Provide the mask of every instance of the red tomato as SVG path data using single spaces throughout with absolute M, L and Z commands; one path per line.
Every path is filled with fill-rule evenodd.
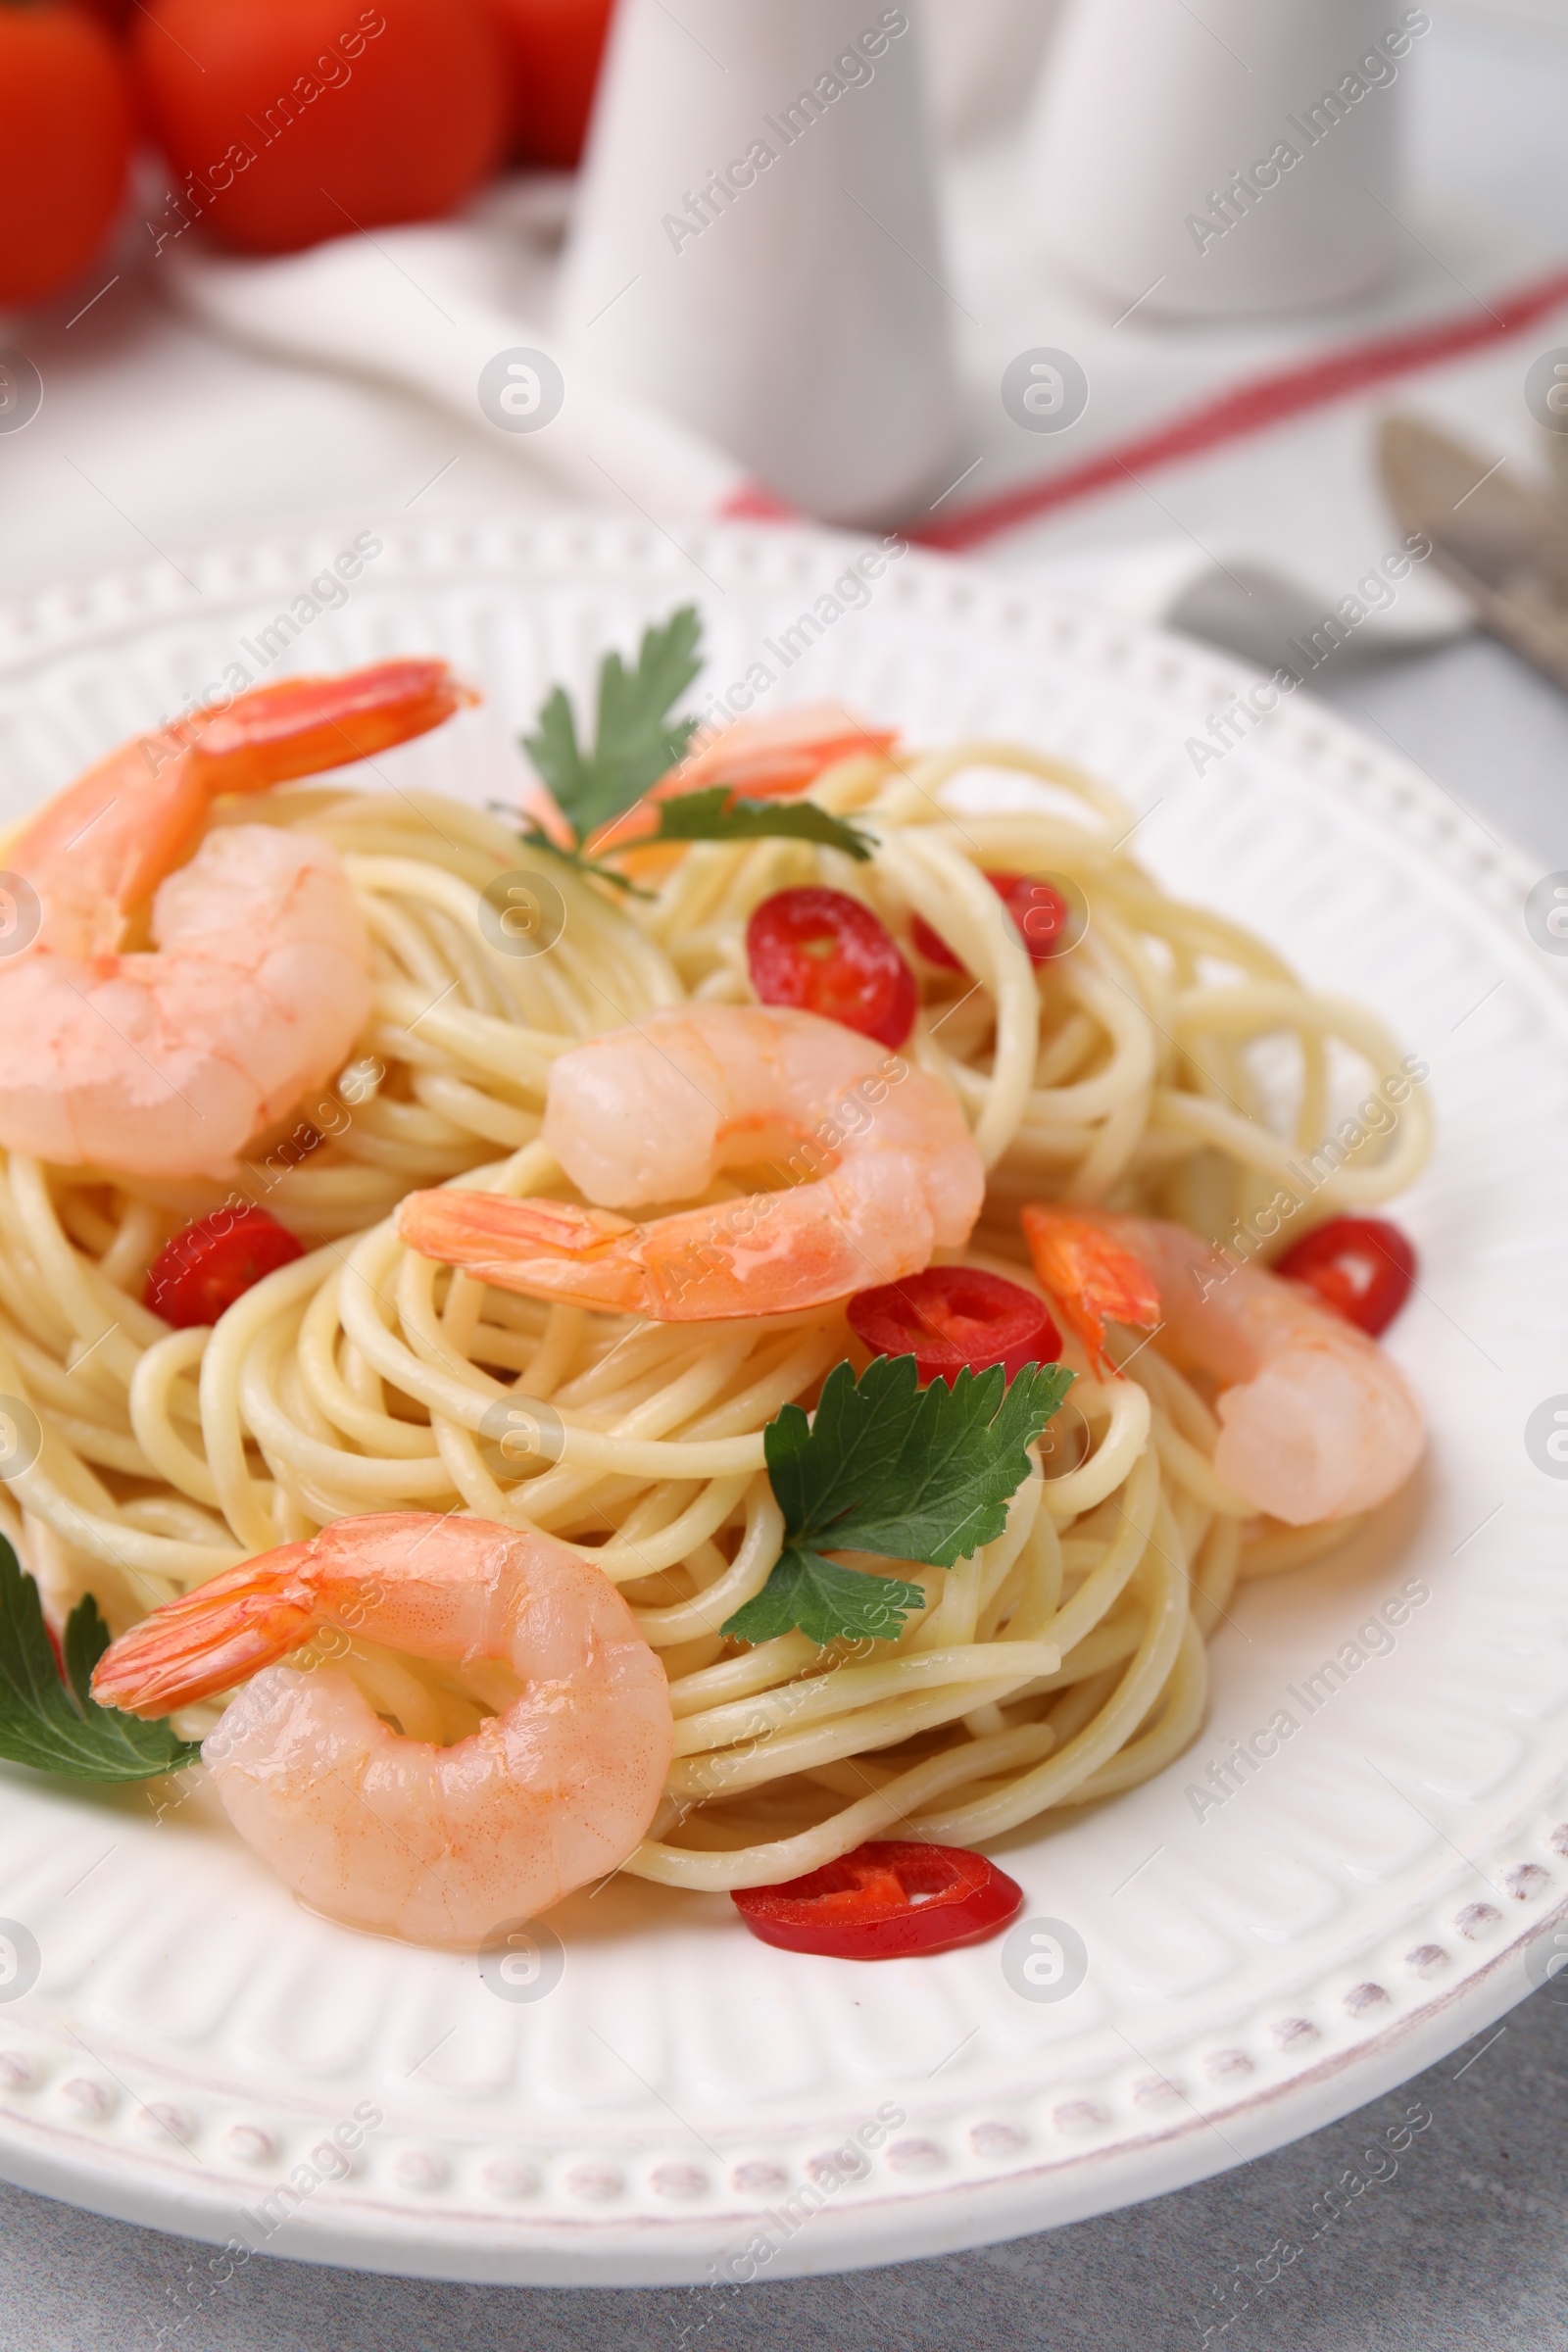
M 480 0 L 146 0 L 134 15 L 132 54 L 149 121 L 180 181 L 179 208 L 227 243 L 250 253 L 282 253 L 353 231 L 444 214 L 471 193 L 497 164 L 505 141 L 504 67 L 499 37 Z M 178 234 L 182 219 L 172 203 L 155 227 Z
M 1413 1246 L 1397 1227 L 1382 1219 L 1344 1216 L 1329 1220 L 1297 1243 L 1274 1266 L 1275 1273 L 1310 1285 L 1330 1307 L 1374 1338 L 1389 1326 L 1405 1303 L 1415 1280 L 1417 1260 Z
M 305 1254 L 301 1243 L 263 1208 L 247 1205 L 218 1211 L 187 1226 L 165 1246 L 150 1269 L 144 1293 L 145 1305 L 176 1329 L 211 1325 L 259 1280 Z
M 1071 916 L 1067 903 L 1051 884 L 1025 875 L 986 870 L 985 875 L 1014 920 L 1032 963 L 1041 965 L 1058 951 Z M 928 923 L 916 913 L 911 926 L 912 944 L 926 960 L 942 968 L 962 969 L 961 961 Z
M 517 153 L 530 163 L 570 170 L 580 161 L 614 0 L 485 0 L 501 38 L 509 69 L 512 136 Z
M 816 1871 L 781 1885 L 737 1890 L 731 1896 L 751 1932 L 762 1940 L 788 1950 L 843 1959 L 874 1960 L 939 1952 L 987 1938 L 1013 1918 L 1023 1904 L 1022 1888 L 983 1857 L 968 1850 L 909 1841 L 871 1841 Z
M 1051 1362 L 1059 1358 L 1061 1339 L 1043 1300 L 1018 1285 L 978 1268 L 933 1266 L 901 1282 L 858 1293 L 848 1303 L 847 1314 L 852 1330 L 873 1353 L 890 1356 L 914 1354 L 920 1384 L 942 1379 L 951 1385 L 958 1370 L 981 1371 L 1001 1363 L 1009 1382 L 1025 1364 Z
M 915 912 L 911 924 L 911 942 L 918 953 L 926 961 L 942 969 L 963 970 L 961 960 L 923 917 Z
M 99 249 L 117 214 L 124 185 L 132 134 L 132 108 L 127 78 L 117 44 L 103 26 L 75 7 L 38 0 L 30 6 L 0 5 L 0 302 L 23 304 L 50 295 L 78 275 Z
M 804 886 L 781 891 L 759 905 L 747 927 L 747 951 L 752 982 L 762 1004 L 804 1009 L 834 1020 L 895 1049 L 907 1037 L 919 1005 L 914 978 L 890 935 L 872 911 L 848 894 L 818 886 Z

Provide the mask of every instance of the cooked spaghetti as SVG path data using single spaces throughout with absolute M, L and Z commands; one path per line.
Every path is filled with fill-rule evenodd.
M 1205 1646 L 1240 1578 L 1296 1565 L 1343 1539 L 1355 1520 L 1283 1529 L 1216 1476 L 1213 1392 L 1150 1346 L 1116 1345 L 1126 1372 L 1080 1376 L 997 1541 L 949 1571 L 900 1564 L 925 1596 L 897 1639 L 818 1647 L 801 1631 L 747 1647 L 719 1628 L 764 1587 L 782 1541 L 761 1433 L 788 1400 L 809 1404 L 833 1364 L 867 1360 L 839 1304 L 747 1320 L 656 1322 L 515 1295 L 413 1253 L 397 1240 L 393 1211 L 417 1187 L 578 1200 L 540 1134 L 550 1064 L 575 1043 L 686 1002 L 749 1004 L 746 919 L 781 887 L 818 882 L 863 900 L 902 944 L 918 915 L 963 968 L 912 956 L 923 1002 L 904 1054 L 957 1097 L 987 1170 L 986 1207 L 963 1259 L 1037 1290 L 1017 1219 L 1023 1202 L 1063 1200 L 1174 1219 L 1245 1259 L 1332 1210 L 1383 1201 L 1412 1181 L 1428 1152 L 1429 1114 L 1392 1037 L 1360 1006 L 1306 990 L 1269 948 L 1232 923 L 1168 897 L 1128 852 L 1134 816 L 1102 783 L 1013 745 L 973 742 L 915 759 L 875 750 L 836 760 L 810 793 L 872 838 L 869 862 L 804 840 L 705 842 L 629 858 L 649 896 L 622 898 L 492 816 L 429 797 L 284 787 L 244 806 L 244 818 L 324 839 L 342 858 L 372 945 L 373 1007 L 341 1078 L 309 1097 L 239 1182 L 123 1175 L 10 1154 L 0 1176 L 0 1389 L 37 1416 L 42 1449 L 19 1446 L 0 1513 L 55 1613 L 91 1589 L 116 1631 L 228 1566 L 353 1514 L 402 1509 L 468 1515 L 560 1537 L 616 1585 L 668 1673 L 678 1750 L 660 1816 L 625 1869 L 683 1888 L 733 1889 L 796 1876 L 890 1831 L 963 1844 L 1136 1785 L 1192 1740 L 1205 1706 Z M 149 1262 L 184 1222 L 220 1208 L 238 1190 L 296 1233 L 310 1252 L 248 1290 L 213 1328 L 170 1330 L 141 1301 Z M 373 1707 L 415 1740 L 455 1741 L 503 1702 L 496 1686 L 355 1640 L 345 1661 Z M 1070 951 L 1034 965 L 984 874 L 1046 874 L 1078 913 Z M 561 897 L 565 926 L 545 953 L 497 953 L 481 894 L 519 872 Z M 1024 782 L 1004 813 L 956 811 L 949 787 L 1002 769 Z M 1350 1117 L 1356 1097 L 1400 1110 Z M 732 1172 L 709 1198 L 747 1190 Z

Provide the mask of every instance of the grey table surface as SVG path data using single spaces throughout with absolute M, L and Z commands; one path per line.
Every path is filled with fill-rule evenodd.
M 1568 2344 L 1568 1984 L 1545 1990 L 1399 2092 L 1288 2148 L 1162 2199 L 1064 2229 L 971 2252 L 864 2273 L 718 2289 L 548 2290 L 398 2279 L 259 2257 L 221 2285 L 207 2272 L 209 2249 L 0 2185 L 0 2352 L 173 2346 L 180 2352 L 501 2352 L 609 2346 L 619 2352 L 779 2352 L 808 2344 L 841 2352 L 942 2352 L 976 2339 L 1067 2352 L 1201 2352 L 1204 2344 L 1247 2352 L 1558 2352 Z M 1494 833 L 1509 833 L 1545 871 L 1568 866 L 1568 701 L 1489 641 L 1475 637 L 1417 658 L 1320 673 L 1326 698 L 1417 761 Z M 1390 2177 L 1371 2183 L 1360 2150 L 1418 2098 L 1431 2116 Z

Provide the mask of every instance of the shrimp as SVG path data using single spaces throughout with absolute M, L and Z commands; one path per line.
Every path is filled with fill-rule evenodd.
M 215 803 L 355 760 L 436 726 L 470 696 L 438 661 L 402 661 L 332 679 L 302 678 L 245 693 L 227 709 L 131 741 L 87 772 L 25 826 L 6 851 L 17 946 L 0 963 L 0 1146 L 55 1162 L 155 1176 L 231 1176 L 238 1152 L 341 1065 L 371 1009 L 370 950 L 352 888 L 332 848 L 304 834 L 265 824 L 206 827 Z M 153 946 L 125 948 L 145 919 Z
M 1185 1228 L 1165 1221 L 1075 1208 L 1069 1212 L 1031 1206 L 1022 1211 L 1025 1233 L 1042 1286 L 1054 1293 L 1075 1329 L 1111 1319 L 1152 1320 L 1127 1314 L 1126 1259 L 1130 1256 L 1157 1287 L 1155 1344 L 1179 1365 L 1207 1374 L 1220 1385 L 1215 1408 L 1222 1428 L 1213 1458 L 1216 1475 L 1260 1511 L 1297 1526 L 1360 1514 L 1387 1499 L 1408 1479 L 1424 1448 L 1423 1414 L 1409 1384 L 1381 1347 L 1298 1285 L 1254 1264 L 1235 1266 Z
M 884 756 L 898 739 L 895 731 L 875 729 L 839 705 L 820 703 L 763 717 L 746 717 L 699 741 L 694 751 L 670 776 L 655 788 L 655 798 L 722 783 L 750 797 L 778 797 L 803 790 L 832 763 L 859 752 Z
M 602 1572 L 548 1536 L 466 1518 L 393 1512 L 349 1519 L 222 1573 L 144 1619 L 103 1653 L 91 1685 L 100 1703 L 151 1718 L 249 1680 L 203 1744 L 202 1755 L 232 1825 L 307 1904 L 346 1924 L 428 1944 L 469 1949 L 619 1866 L 643 1838 L 661 1799 L 675 1738 L 666 1676 L 625 1603 Z M 380 1719 L 345 1670 L 327 1663 L 306 1672 L 276 1662 L 327 1627 L 453 1667 L 496 1660 L 523 1681 L 520 1695 L 452 1747 L 405 1738 Z
M 873 728 L 837 704 L 817 704 L 762 717 L 745 717 L 722 729 L 701 733 L 683 761 L 654 785 L 639 805 L 597 829 L 586 846 L 596 855 L 612 845 L 621 850 L 633 848 L 657 827 L 659 804 L 672 797 L 722 784 L 748 799 L 777 799 L 802 793 L 833 763 L 858 753 L 885 758 L 897 741 L 897 732 Z
M 497 1287 L 671 1322 L 745 1317 L 809 1308 L 924 1269 L 937 1248 L 961 1246 L 980 1212 L 984 1167 L 956 1102 L 940 1082 L 847 1028 L 801 1010 L 692 1004 L 567 1050 L 551 1067 L 542 1138 L 591 1208 L 552 1200 L 514 1200 L 455 1188 L 410 1194 L 399 1210 L 398 1234 L 418 1254 L 465 1268 Z M 725 1165 L 763 1166 L 768 1158 L 790 1189 L 763 1191 L 636 1224 L 607 1211 L 702 1196 Z
M 1102 1380 L 1115 1372 L 1104 1348 L 1105 1323 L 1117 1320 L 1152 1332 L 1160 1321 L 1160 1296 L 1152 1275 L 1142 1259 L 1113 1242 L 1100 1224 L 1081 1216 L 1026 1205 L 1020 1215 L 1037 1277 L 1057 1302 L 1064 1323 L 1082 1347 L 1093 1373 Z

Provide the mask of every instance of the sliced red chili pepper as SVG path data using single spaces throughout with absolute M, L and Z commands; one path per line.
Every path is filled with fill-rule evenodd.
M 177 1329 L 215 1324 L 229 1305 L 267 1275 L 304 1255 L 303 1245 L 265 1209 L 248 1204 L 231 1209 L 222 1209 L 190 1224 L 169 1242 L 152 1264 L 144 1291 L 144 1304 Z
M 754 910 L 747 927 L 747 954 L 753 984 L 762 1004 L 807 1010 L 839 1022 L 895 1050 L 907 1038 L 919 1004 L 915 980 L 893 939 L 871 909 L 848 894 L 820 886 L 802 886 L 775 893 Z
M 1415 1282 L 1417 1255 L 1407 1237 L 1393 1223 L 1380 1219 L 1346 1216 L 1329 1220 L 1301 1239 L 1274 1265 L 1275 1273 L 1309 1285 L 1329 1306 L 1371 1337 L 1380 1335 L 1401 1310 Z
M 914 1355 L 920 1384 L 942 1379 L 951 1386 L 959 1369 L 979 1372 L 1000 1363 L 1009 1381 L 1027 1364 L 1056 1361 L 1062 1342 L 1045 1302 L 1020 1286 L 979 1268 L 932 1266 L 900 1282 L 857 1294 L 848 1303 L 847 1314 L 852 1330 L 873 1353 L 890 1356 Z
M 909 1841 L 871 1841 L 818 1870 L 782 1885 L 735 1890 L 731 1897 L 752 1933 L 764 1941 L 787 1950 L 844 1959 L 874 1960 L 940 1952 L 989 1937 L 1014 1917 L 1024 1902 L 1020 1886 L 982 1856 L 969 1850 Z
M 1039 966 L 1059 951 L 1070 924 L 1071 911 L 1066 900 L 1050 883 L 1022 874 L 987 870 L 984 876 L 1002 900 L 1019 931 L 1032 963 Z M 925 919 L 916 913 L 911 924 L 911 941 L 924 959 L 944 969 L 963 969 L 961 960 Z
M 1017 926 L 1032 963 L 1039 965 L 1054 955 L 1065 942 L 1071 925 L 1071 909 L 1065 897 L 1049 882 L 1021 874 L 988 875 Z
M 911 942 L 918 953 L 926 961 L 942 969 L 963 970 L 962 962 L 922 915 L 914 913 L 911 923 Z

